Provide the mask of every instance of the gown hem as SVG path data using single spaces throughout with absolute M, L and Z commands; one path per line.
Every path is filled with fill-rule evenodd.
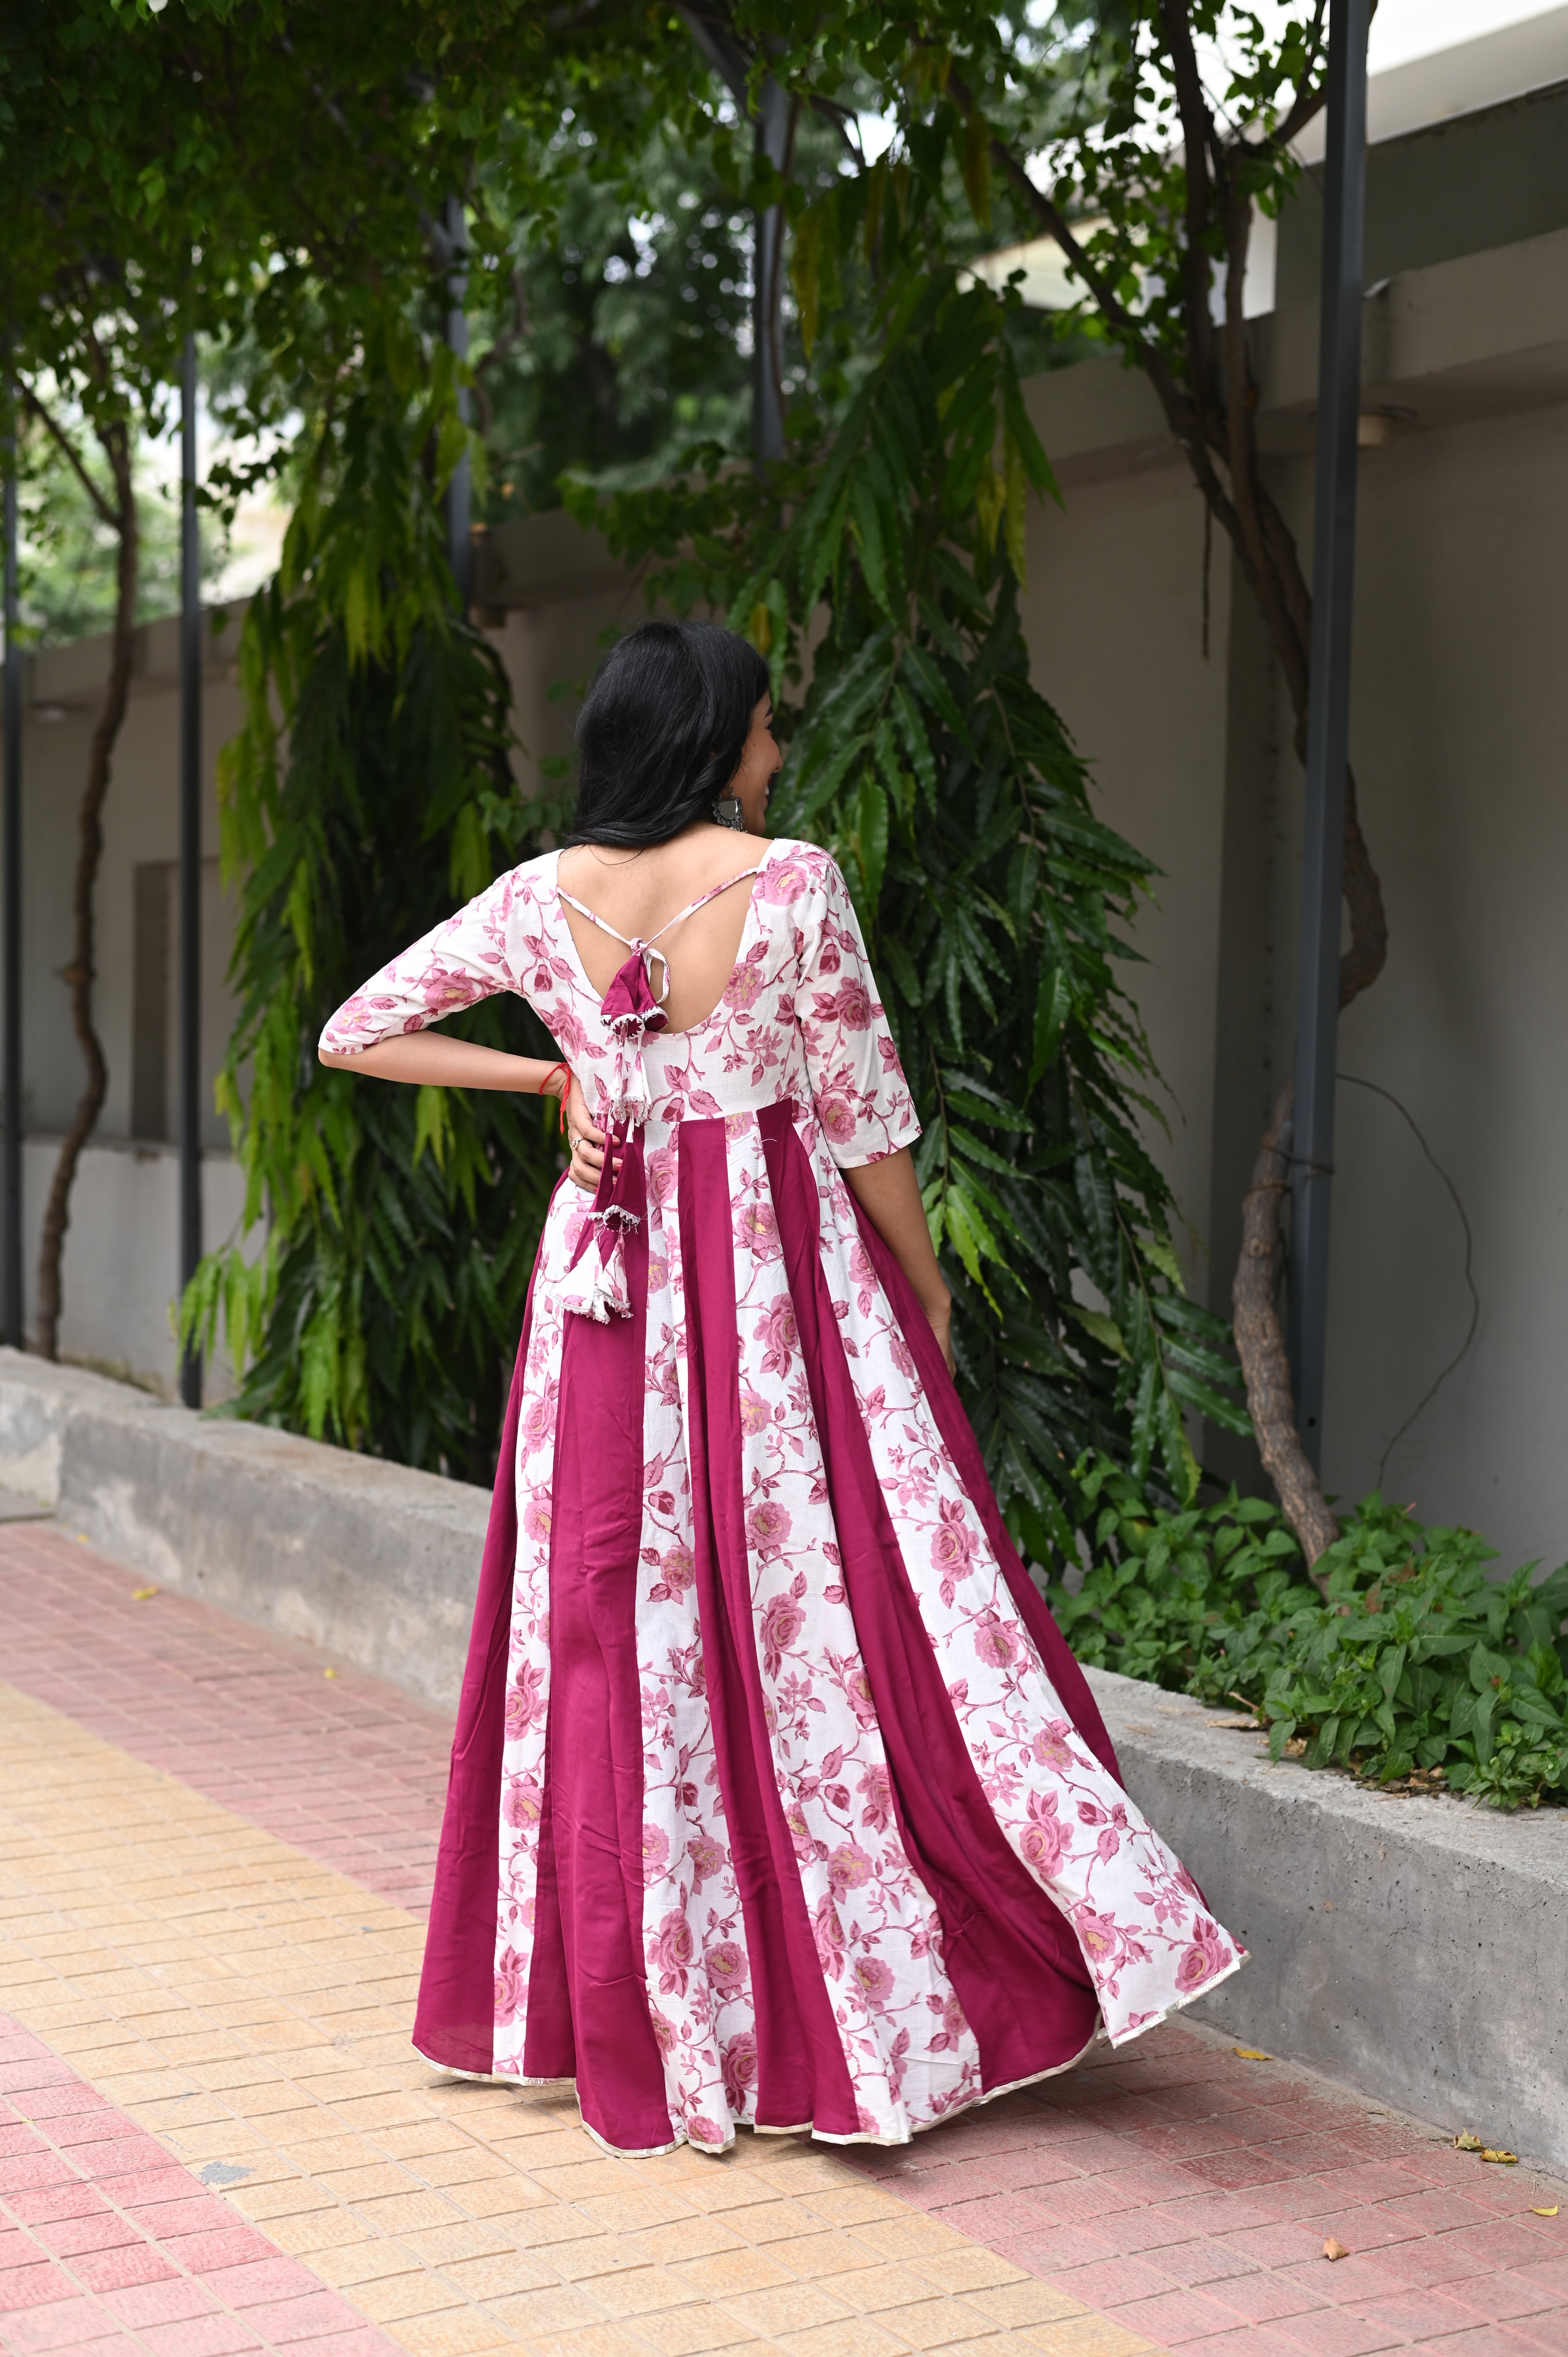
M 1089 2039 L 1079 2051 L 1062 2062 L 993 2086 L 931 2120 L 919 2122 L 903 2135 L 881 2135 L 867 2131 L 839 2133 L 816 2129 L 809 2121 L 792 2125 L 758 2125 L 742 2120 L 734 2124 L 723 2146 L 700 2145 L 681 2135 L 667 2143 L 646 2147 L 616 2147 L 585 2119 L 579 2123 L 594 2143 L 608 2155 L 619 2158 L 660 2158 L 686 2145 L 701 2155 L 718 2158 L 735 2146 L 735 2125 L 749 2127 L 753 2135 L 809 2135 L 813 2141 L 834 2145 L 868 2145 L 893 2148 L 1009 2093 L 1075 2069 L 1108 2034 L 1099 2020 Z M 437 2062 L 422 2053 L 420 2058 L 447 2076 L 481 2083 L 521 2086 L 575 2085 L 573 2079 L 532 2078 L 510 2072 L 477 2073 Z M 1157 2025 L 1151 2020 L 1131 2034 L 1137 2036 Z
M 1108 2041 L 1113 2049 L 1119 2049 L 1163 2024 L 1199 1998 L 1209 1995 L 1249 1961 L 1249 1951 L 1239 1947 L 1229 1963 L 1190 1992 L 1180 1994 L 1158 2013 L 1139 2020 L 1136 2026 L 1114 2034 L 1107 2033 Z

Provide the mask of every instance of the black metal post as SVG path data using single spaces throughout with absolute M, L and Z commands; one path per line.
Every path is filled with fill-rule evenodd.
M 466 310 L 468 252 L 465 210 L 462 199 L 455 195 L 447 198 L 443 215 L 446 295 L 444 330 L 446 342 L 459 361 L 467 360 L 468 330 Z M 472 592 L 472 485 L 469 461 L 466 453 L 459 461 L 445 494 L 445 512 L 449 562 L 456 586 L 458 610 L 467 615 Z M 471 415 L 471 397 L 467 388 L 458 393 L 459 413 L 466 425 Z
M 772 206 L 755 215 L 753 269 L 753 391 L 752 441 L 754 459 L 759 468 L 781 457 L 784 444 L 779 343 L 784 245 L 784 209 Z M 701 0 L 677 0 L 678 10 L 705 58 L 727 86 L 739 109 L 752 120 L 757 152 L 783 172 L 788 145 L 789 105 L 785 94 L 770 75 L 761 81 L 757 113 L 751 113 L 748 64 L 726 25 Z
M 23 1253 L 23 1097 L 21 920 L 23 660 L 19 641 L 17 447 L 13 423 L 5 438 L 4 499 L 4 606 L 3 812 L 0 816 L 4 903 L 0 921 L 3 937 L 3 1039 L 0 1043 L 4 1093 L 3 1167 L 0 1170 L 0 1329 L 5 1345 L 24 1347 Z
M 754 459 L 760 468 L 783 457 L 784 438 L 779 347 L 784 248 L 784 211 L 780 205 L 759 210 L 755 220 L 753 280 L 753 394 L 752 436 Z M 788 104 L 783 91 L 770 75 L 761 84 L 755 130 L 756 151 L 782 173 L 785 165 L 788 131 Z
M 187 337 L 181 369 L 181 544 L 178 1061 L 179 1140 L 179 1277 L 182 1297 L 195 1272 L 202 1253 L 200 901 L 201 898 L 201 595 L 199 524 L 197 502 L 197 353 L 194 335 Z M 200 1353 L 191 1349 L 181 1354 L 180 1397 L 188 1408 L 201 1406 L 203 1369 Z
M 1294 1136 L 1294 1158 L 1287 1330 L 1301 1443 L 1315 1469 L 1321 1465 L 1345 819 L 1352 633 L 1364 240 L 1368 0 L 1331 0 L 1310 664 Z

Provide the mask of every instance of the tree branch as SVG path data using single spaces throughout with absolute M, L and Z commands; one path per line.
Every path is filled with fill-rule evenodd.
M 1326 99 L 1326 77 L 1314 86 L 1311 79 L 1317 60 L 1324 49 L 1323 27 L 1327 0 L 1316 0 L 1304 77 L 1298 85 L 1292 106 L 1265 144 L 1283 150 L 1287 147 L 1312 119 L 1320 112 Z M 1372 0 L 1372 13 L 1375 13 L 1376 0 Z
M 111 531 L 118 530 L 117 511 L 105 497 L 88 471 L 84 461 L 66 432 L 24 379 L 19 382 L 25 405 L 44 427 L 61 451 L 88 497 L 101 522 Z
M 117 417 L 96 428 L 116 490 L 109 518 L 118 535 L 115 607 L 107 683 L 89 753 L 87 777 L 78 814 L 78 846 L 74 878 L 72 959 L 61 975 L 70 991 L 72 1021 L 86 1069 L 86 1083 L 60 1147 L 51 1178 L 40 1239 L 36 1314 L 38 1347 L 45 1358 L 57 1358 L 62 1298 L 62 1263 L 71 1193 L 82 1149 L 94 1130 L 107 1092 L 108 1067 L 94 1019 L 97 881 L 103 849 L 102 813 L 111 778 L 113 751 L 124 718 L 134 666 L 139 548 L 132 435 L 125 419 Z M 107 376 L 102 351 L 91 334 L 88 339 L 102 379 Z
M 484 413 L 480 430 L 484 440 L 489 440 L 493 420 L 493 405 L 482 380 L 485 373 L 516 346 L 529 328 L 529 308 L 526 281 L 521 267 L 514 267 L 510 279 L 513 305 L 513 321 L 509 328 L 497 337 L 482 357 L 472 368 L 473 389 Z
M 1213 397 L 1213 336 L 1209 307 L 1212 268 L 1205 245 L 1209 207 L 1208 149 L 1214 128 L 1202 88 L 1186 0 L 1158 0 L 1183 127 L 1185 163 L 1185 243 L 1183 253 L 1190 390 L 1206 439 L 1209 438 L 1208 406 Z

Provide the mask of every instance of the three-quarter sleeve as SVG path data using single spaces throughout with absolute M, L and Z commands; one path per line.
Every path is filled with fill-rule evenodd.
M 816 1114 L 832 1156 L 841 1168 L 856 1168 L 886 1157 L 917 1140 L 921 1129 L 873 975 L 857 918 L 842 874 L 831 860 L 822 859 L 804 929 L 807 934 L 795 1003 Z
M 320 1036 L 320 1049 L 338 1054 L 360 1053 L 388 1038 L 422 1029 L 478 1001 L 519 986 L 506 946 L 515 877 L 504 876 L 391 962 L 337 1008 Z

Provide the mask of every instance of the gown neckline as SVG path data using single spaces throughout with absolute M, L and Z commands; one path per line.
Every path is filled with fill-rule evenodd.
M 697 1022 L 678 1029 L 668 1027 L 648 1035 L 647 1045 L 696 1037 L 724 1014 L 731 985 L 745 967 L 753 942 L 757 916 L 756 884 L 779 845 L 769 840 L 756 868 L 749 872 L 753 883 L 736 959 L 714 1007 Z M 562 849 L 554 851 L 551 877 L 553 905 L 574 971 L 574 982 L 597 1008 L 604 996 L 592 983 L 575 937 L 562 909 L 562 901 L 572 899 L 560 884 L 559 868 Z M 660 931 L 660 934 L 731 885 L 743 879 L 744 870 L 678 912 Z M 584 911 L 593 922 L 618 940 L 627 940 L 591 911 Z

